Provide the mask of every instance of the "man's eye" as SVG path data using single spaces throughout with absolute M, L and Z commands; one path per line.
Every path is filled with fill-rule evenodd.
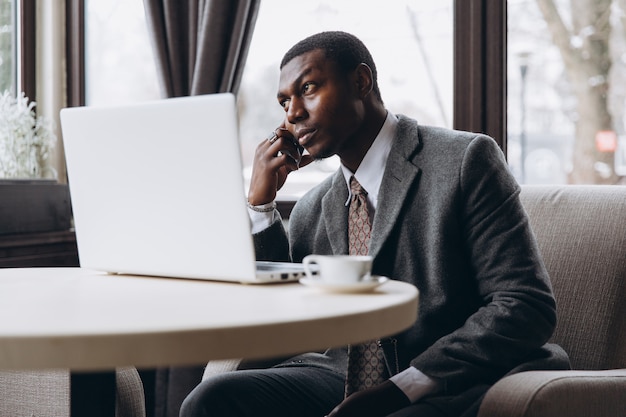
M 287 110 L 288 106 L 289 100 L 281 100 L 280 102 L 279 100 L 279 105 L 285 110 Z
M 315 86 L 313 83 L 309 82 L 308 82 L 304 84 L 302 88 L 303 93 L 307 93 L 311 92 L 314 88 Z

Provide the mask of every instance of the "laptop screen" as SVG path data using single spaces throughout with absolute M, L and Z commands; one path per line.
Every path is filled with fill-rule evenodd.
M 235 98 L 231 93 L 168 99 L 138 104 L 116 106 L 67 108 L 60 111 L 71 197 L 81 266 L 110 272 L 192 278 L 247 280 L 255 278 L 254 252 L 245 200 Z

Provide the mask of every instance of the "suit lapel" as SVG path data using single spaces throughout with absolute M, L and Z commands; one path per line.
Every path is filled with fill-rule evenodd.
M 412 161 L 413 155 L 419 150 L 420 142 L 417 123 L 413 120 L 399 116 L 399 124 L 387 162 L 378 198 L 378 205 L 373 222 L 372 237 L 369 253 L 375 258 L 391 232 L 403 207 L 407 193 L 419 174 L 420 170 Z M 331 187 L 322 199 L 322 214 L 333 254 L 348 254 L 348 239 L 347 235 L 348 223 L 348 209 L 345 204 L 348 197 L 347 185 L 340 169 L 333 176 Z
M 378 197 L 378 204 L 373 223 L 372 238 L 369 253 L 375 258 L 394 227 L 402 209 L 408 192 L 414 182 L 418 177 L 420 170 L 412 161 L 413 155 L 419 150 L 420 146 L 417 123 L 409 119 L 399 116 L 399 122 L 397 132 L 387 162 Z

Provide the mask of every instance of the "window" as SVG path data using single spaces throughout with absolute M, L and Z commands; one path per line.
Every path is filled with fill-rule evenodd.
M 286 0 L 263 0 L 239 96 L 244 161 L 249 165 L 254 147 L 282 119 L 281 108 L 272 106 L 278 75 L 278 59 L 295 40 L 323 29 L 342 29 L 357 33 L 370 47 L 379 67 L 384 98 L 391 110 L 416 117 L 420 122 L 452 126 L 452 102 L 456 102 L 455 127 L 489 133 L 502 143 L 513 171 L 521 183 L 626 183 L 626 128 L 623 124 L 626 103 L 625 92 L 626 38 L 624 24 L 624 0 L 588 0 L 578 3 L 586 10 L 572 10 L 570 0 L 508 0 L 502 9 L 481 0 L 447 0 L 443 2 L 388 0 L 383 8 L 362 8 L 360 2 L 344 1 L 290 2 Z M 150 45 L 145 29 L 141 0 L 102 2 L 87 0 L 87 13 L 105 13 L 94 23 L 87 23 L 87 50 L 107 51 L 91 57 L 101 62 L 87 64 L 89 103 L 150 99 L 158 96 Z M 507 38 L 505 49 L 477 41 L 484 54 L 477 58 L 474 49 L 463 55 L 466 44 L 458 46 L 453 66 L 453 28 L 457 43 L 488 36 L 493 30 L 494 13 L 496 20 L 508 15 L 508 32 L 495 40 Z M 284 189 L 281 198 L 297 196 L 336 167 L 336 161 L 328 161 L 327 166 L 319 165 L 317 172 L 308 168 L 294 175 L 296 189 Z M 570 49 L 578 54 L 567 57 L 554 41 L 555 15 L 563 22 Z M 564 65 L 572 56 L 600 64 L 605 68 L 592 74 L 581 73 L 582 64 Z M 485 65 L 497 68 L 508 67 L 507 84 L 495 83 Z M 131 43 L 133 54 L 126 55 L 125 65 L 114 65 L 117 48 Z M 275 26 L 277 22 L 293 20 L 297 15 L 297 22 L 289 25 L 289 37 Z M 452 93 L 453 67 L 465 77 Z M 538 7 L 542 5 L 556 4 L 552 18 Z M 126 30 L 144 31 L 143 35 L 125 39 Z M 507 112 L 496 102 L 499 94 L 506 97 Z M 489 127 L 494 118 L 502 127 L 502 134 Z M 591 45 L 600 45 L 604 53 L 589 49 Z M 124 23 L 117 22 L 117 13 L 124 14 Z M 395 103 L 396 94 L 409 100 Z M 394 54 L 390 61 L 385 56 L 388 51 Z M 585 94 L 599 103 L 584 99 Z M 507 56 L 501 56 L 501 50 L 508 50 Z M 392 73 L 397 77 L 383 79 Z M 103 94 L 113 92 L 107 99 Z
M 16 0 L 0 0 L 0 92 L 9 91 L 15 95 L 17 88 L 17 65 L 16 14 Z
M 160 97 L 155 64 L 147 29 L 142 0 L 85 0 L 85 104 L 98 105 L 152 100 Z
M 35 90 L 35 3 L 31 0 L 0 0 L 0 94 L 2 98 L 3 113 L 0 128 L 0 178 L 23 179 L 56 178 L 54 169 L 50 169 L 50 154 L 54 147 L 55 132 L 48 119 L 43 117 L 38 107 L 32 107 L 36 101 Z
M 625 2 L 620 0 L 592 0 L 573 2 L 566 0 L 508 0 L 508 90 L 508 160 L 519 181 L 523 183 L 571 183 L 604 184 L 624 183 L 626 174 L 626 133 L 623 121 L 626 109 L 626 61 Z
M 35 11 L 36 5 L 35 0 L 0 0 L 0 93 L 8 91 L 15 95 L 23 91 L 27 97 L 33 100 L 35 99 L 35 57 L 36 53 L 35 46 Z
M 369 47 L 377 66 L 381 92 L 386 105 L 391 111 L 413 117 L 422 123 L 452 127 L 453 69 L 453 0 L 434 2 L 427 0 L 387 0 L 384 7 L 364 7 L 361 1 L 336 1 L 296 2 L 289 0 L 266 0 L 261 4 L 239 94 L 241 136 L 246 179 L 250 177 L 252 158 L 257 144 L 282 121 L 285 112 L 277 105 L 276 94 L 279 72 L 279 64 L 283 54 L 296 42 L 311 34 L 324 30 L 344 30 L 356 35 Z M 293 200 L 336 170 L 339 161 L 335 157 L 293 173 L 279 194 L 280 199 Z M 282 27 L 287 28 L 288 37 Z
M 378 67 L 380 87 L 386 104 L 393 112 L 406 114 L 428 124 L 452 126 L 453 51 L 452 42 L 453 1 L 432 2 L 428 0 L 387 0 L 385 8 L 363 8 L 360 1 L 341 1 L 294 2 L 289 0 L 267 0 L 262 2 L 255 27 L 238 98 L 240 110 L 240 129 L 246 179 L 250 175 L 253 152 L 257 144 L 280 123 L 284 115 L 275 98 L 279 71 L 278 66 L 283 53 L 296 41 L 321 30 L 346 30 L 359 36 L 371 50 Z M 117 0 L 108 2 L 85 0 L 85 84 L 87 105 L 147 100 L 159 97 L 158 85 L 150 41 L 147 33 L 142 0 Z M 339 162 L 333 158 L 292 174 L 279 198 L 291 200 L 296 198 L 337 168 Z M 297 23 L 289 24 L 289 37 L 276 28 L 276 21 L 294 22 L 294 16 L 298 16 Z

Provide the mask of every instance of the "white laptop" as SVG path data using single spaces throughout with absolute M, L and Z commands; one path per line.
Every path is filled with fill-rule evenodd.
M 119 106 L 65 108 L 60 113 L 71 198 L 81 267 L 113 273 L 257 283 L 298 280 L 303 274 L 301 264 L 256 262 L 246 204 L 235 99 L 232 94 L 226 93 L 163 100 Z

